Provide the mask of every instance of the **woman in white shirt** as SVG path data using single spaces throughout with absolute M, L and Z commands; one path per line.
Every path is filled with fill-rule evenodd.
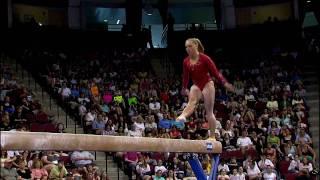
M 149 165 L 144 158 L 143 158 L 142 162 L 138 163 L 137 167 L 136 165 L 137 176 L 138 175 L 142 178 L 140 179 L 144 179 L 150 177 L 151 170 Z
M 261 178 L 261 172 L 257 165 L 255 161 L 249 161 L 249 165 L 247 169 L 247 173 L 250 180 L 253 180 Z
M 246 174 L 243 170 L 243 168 L 241 165 L 238 169 L 238 173 L 239 177 L 238 175 L 239 179 L 240 180 L 245 180 L 246 178 Z
M 304 157 L 302 160 L 302 162 L 300 162 L 299 167 L 299 169 L 300 171 L 305 170 L 309 172 L 310 173 L 313 169 L 312 163 L 309 162 L 307 158 L 308 157 Z
M 276 180 L 277 178 L 277 176 L 273 171 L 271 166 L 267 166 L 266 170 L 265 171 L 264 173 L 263 171 L 263 179 L 266 180 Z
M 274 96 L 271 96 L 269 101 L 267 103 L 267 105 L 266 105 L 269 110 L 273 111 L 274 110 L 278 110 L 278 104 L 277 100 L 274 99 Z
M 292 155 L 289 157 L 293 159 L 290 161 L 290 164 L 288 168 L 288 171 L 293 173 L 297 173 L 299 168 L 300 160 L 299 161 L 299 156 L 297 155 L 294 156 L 294 160 L 292 157 Z

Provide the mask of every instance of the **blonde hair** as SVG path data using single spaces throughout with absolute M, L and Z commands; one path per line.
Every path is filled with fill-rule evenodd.
M 32 165 L 32 169 L 35 169 L 37 164 L 39 164 L 41 170 L 42 167 L 43 169 L 43 164 L 41 160 L 37 159 L 38 160 L 33 161 Z
M 204 47 L 200 40 L 197 38 L 188 38 L 187 41 L 190 41 L 198 46 L 198 48 L 197 48 L 199 52 L 204 53 Z

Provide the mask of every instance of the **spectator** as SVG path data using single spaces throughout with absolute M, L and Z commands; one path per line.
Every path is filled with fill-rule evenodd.
M 17 172 L 22 179 L 31 179 L 31 172 L 26 165 L 25 161 L 21 160 L 18 162 L 18 166 L 20 167 L 17 168 Z
M 196 179 L 196 178 L 193 171 L 191 166 L 188 161 L 185 161 L 185 169 L 184 180 L 192 180 Z
M 12 167 L 13 163 L 13 160 L 11 159 L 6 159 L 4 162 L 4 167 L 1 167 L 0 170 L 0 177 L 1 177 L 7 180 L 7 179 L 10 180 L 21 180 L 23 179 L 17 172 L 16 168 L 14 168 Z
M 249 165 L 247 169 L 247 173 L 250 180 L 257 180 L 261 178 L 261 172 L 257 165 L 255 161 L 249 161 Z
M 273 124 L 272 123 L 272 122 L 276 122 L 276 125 L 279 126 L 280 126 L 280 121 L 281 121 L 279 117 L 278 116 L 277 112 L 276 111 L 272 111 L 272 117 L 269 118 L 269 125 Z
M 218 180 L 230 180 L 230 178 L 227 174 L 227 171 L 225 169 L 221 169 L 220 172 L 220 174 L 218 176 Z
M 49 179 L 52 179 L 57 180 L 62 179 L 67 176 L 68 173 L 67 170 L 64 165 L 64 161 L 63 160 L 59 160 L 57 165 L 56 165 L 52 168 L 50 172 Z
M 251 135 L 251 140 L 257 152 L 262 154 L 263 152 L 264 143 L 263 142 L 263 138 L 261 134 L 257 135 L 256 131 L 253 131 Z
M 305 128 L 301 127 L 300 129 L 299 127 L 299 131 L 296 137 L 295 143 L 298 144 L 302 143 L 302 142 L 309 145 L 312 145 L 312 140 L 310 136 L 305 132 Z
M 277 99 L 276 101 L 273 95 L 271 95 L 269 101 L 268 100 L 266 107 L 267 105 L 267 107 L 270 111 L 274 111 L 278 110 L 278 104 Z
M 177 177 L 173 170 L 170 169 L 168 172 L 168 177 L 167 175 L 166 180 L 176 180 L 177 178 Z
M 95 134 L 99 135 L 103 134 L 103 132 L 106 127 L 105 127 L 106 125 L 105 120 L 104 122 L 102 114 L 98 114 L 96 119 L 93 120 L 92 125 L 92 130 Z
M 277 152 L 275 148 L 273 147 L 272 147 L 271 143 L 268 143 L 267 145 L 267 149 L 266 147 L 264 153 L 266 154 L 266 158 L 270 159 L 274 164 L 276 163 L 277 159 Z
M 141 137 L 144 135 L 141 133 L 144 133 L 138 130 L 136 130 L 136 125 L 134 124 L 131 125 L 131 130 L 128 131 L 128 136 L 135 137 Z
M 316 158 L 316 154 L 312 147 L 311 146 L 307 144 L 302 140 L 301 139 L 300 143 L 297 148 L 298 154 L 300 157 L 305 158 L 306 158 L 310 161 L 311 161 L 315 162 Z
M 43 165 L 41 161 L 40 160 L 36 160 L 38 161 L 33 162 L 33 165 L 31 170 L 32 174 L 31 175 L 31 179 L 40 180 L 49 178 L 48 177 L 48 173 L 46 169 L 42 167 L 44 166 Z
M 288 172 L 292 173 L 296 173 L 298 172 L 300 163 L 299 156 L 297 155 L 294 156 L 290 154 L 289 156 L 291 160 L 288 168 Z
M 58 92 L 61 96 L 62 100 L 67 101 L 71 94 L 71 91 L 69 87 L 67 87 L 66 83 L 63 83 L 62 87 L 58 90 Z
M 62 123 L 58 123 L 56 127 L 57 134 L 58 133 L 65 133 L 65 131 L 64 124 Z
M 167 173 L 167 169 L 163 164 L 162 160 L 160 159 L 159 159 L 156 166 L 154 168 L 154 172 L 158 172 L 160 169 L 162 175 L 163 172 L 164 174 Z
M 238 170 L 239 174 L 238 172 L 239 178 L 239 180 L 245 180 L 247 175 L 246 174 L 243 170 L 243 167 L 240 166 Z
M 144 119 L 146 119 L 145 127 L 145 131 L 148 132 L 152 132 L 153 130 L 157 130 L 157 123 L 156 125 L 154 115 L 150 115 L 152 116 L 148 116 Z
M 159 111 L 161 107 L 159 102 L 157 100 L 156 102 L 155 96 L 154 98 L 150 98 L 149 109 L 150 109 L 152 113 L 157 114 Z
M 297 154 L 297 147 L 291 142 L 293 141 L 289 141 L 285 144 L 284 145 L 284 153 L 287 155 L 291 154 L 293 157 Z
M 241 150 L 244 155 L 245 153 L 245 151 L 250 150 L 248 149 L 252 148 L 253 143 L 252 143 L 251 139 L 247 136 L 248 134 L 246 130 L 242 131 L 242 136 L 237 139 L 237 145 Z
M 93 163 L 94 157 L 90 152 L 86 151 L 74 151 L 73 153 L 72 151 L 71 158 L 70 156 L 72 163 L 73 163 L 78 167 L 83 167 L 85 166 Z
M 275 172 L 273 171 L 273 167 L 269 165 L 268 164 L 266 168 L 262 173 L 263 174 L 262 176 L 264 180 L 277 180 L 277 176 Z
M 233 169 L 232 174 L 230 174 L 230 180 L 239 180 L 240 178 L 239 173 L 238 175 L 237 169 Z
M 261 159 L 258 163 L 258 167 L 263 171 L 267 169 L 267 167 L 269 167 L 273 169 L 274 167 L 274 165 L 271 160 L 270 160 L 266 158 L 265 154 L 261 154 Z
M 287 128 L 292 128 L 292 122 L 291 115 L 289 114 L 287 109 L 283 109 L 282 113 L 280 118 L 282 126 L 283 125 L 287 125 L 289 127 Z
M 59 157 L 58 156 L 54 151 L 47 151 L 43 152 L 43 153 L 40 159 L 41 159 L 42 162 L 45 169 L 49 172 L 52 168 L 55 165 L 53 164 L 57 164 L 57 161 Z
M 137 176 L 141 177 L 138 179 L 146 179 L 150 177 L 151 176 L 151 172 L 150 165 L 149 165 L 144 157 L 142 157 L 142 161 L 137 163 L 137 164 L 136 168 Z
M 159 169 L 155 171 L 156 173 L 153 179 L 156 180 L 165 180 L 165 179 L 162 175 L 162 171 Z
M 292 137 L 291 132 L 287 125 L 283 125 L 280 131 L 281 144 L 286 144 L 290 142 L 291 142 Z
M 280 132 L 280 130 L 279 126 L 276 121 L 271 121 L 271 123 L 268 128 L 268 134 L 271 134 L 272 131 L 274 131 L 276 136 L 278 136 Z
M 140 134 L 144 135 L 145 131 L 144 119 L 143 119 L 141 115 L 140 115 L 136 117 L 134 122 L 135 130 L 136 132 L 137 130 Z
M 28 167 L 31 171 L 33 164 L 33 162 L 37 161 L 38 159 L 39 161 L 39 154 L 37 153 L 32 153 L 31 157 L 27 164 Z
M 222 172 L 223 169 L 226 173 L 229 173 L 230 172 L 229 167 L 222 158 L 220 165 L 219 163 L 218 167 L 218 171 L 221 172 Z
M 124 156 L 125 170 L 127 173 L 129 177 L 129 179 L 132 179 L 133 173 L 133 171 L 134 173 L 138 162 L 138 153 L 136 152 L 126 152 Z
M 175 139 L 179 139 L 183 136 L 181 136 L 181 132 L 175 127 L 177 126 L 172 126 L 170 133 L 170 138 Z
M 105 130 L 102 131 L 102 135 L 111 135 L 112 136 L 117 135 L 117 134 L 113 128 L 112 130 L 111 124 L 110 126 L 109 124 L 105 126 Z
M 285 93 L 284 95 L 283 93 L 282 98 L 283 99 L 279 100 L 279 110 L 284 110 L 288 108 L 288 107 L 292 105 L 292 104 Z
M 239 165 L 237 161 L 236 157 L 232 157 L 228 163 L 228 168 L 229 166 L 231 172 L 232 171 L 235 169 L 238 169 Z
M 267 143 L 270 144 L 272 145 L 270 146 L 280 147 L 280 139 L 277 135 L 276 137 L 276 131 L 274 130 L 272 130 L 270 135 L 268 135 L 267 139 Z
M 84 118 L 85 128 L 86 132 L 88 129 L 91 129 L 93 121 L 95 120 L 97 115 L 94 109 L 93 108 L 88 112 L 87 112 Z
M 293 98 L 292 101 L 292 106 L 300 105 L 304 105 L 304 101 L 303 100 L 298 93 L 295 93 Z
M 307 158 L 308 157 L 303 157 L 302 161 L 299 163 L 299 171 L 303 171 L 304 170 L 308 172 L 309 173 L 313 170 L 313 166 L 312 163 L 309 162 Z
M 99 176 L 97 167 L 92 165 L 93 164 L 89 164 L 83 167 L 84 174 L 84 177 L 87 179 L 97 179 L 99 180 L 100 178 L 100 176 Z

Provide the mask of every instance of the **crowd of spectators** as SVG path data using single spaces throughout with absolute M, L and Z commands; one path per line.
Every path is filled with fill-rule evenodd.
M 309 133 L 308 108 L 305 98 L 306 93 L 300 71 L 294 64 L 300 57 L 299 52 L 285 52 L 277 47 L 268 53 L 262 54 L 259 59 L 252 60 L 250 64 L 234 66 L 221 65 L 221 71 L 234 85 L 237 91 L 233 94 L 229 94 L 220 86 L 216 87 L 215 115 L 217 119 L 216 139 L 223 143 L 222 160 L 218 168 L 219 174 L 218 179 L 278 179 L 282 178 L 291 179 L 300 176 L 312 177 L 315 172 L 317 156 L 313 149 L 312 137 Z M 143 49 L 127 49 L 123 50 L 111 50 L 106 52 L 92 53 L 88 56 L 77 57 L 64 53 L 43 51 L 37 54 L 38 58 L 49 59 L 41 75 L 45 80 L 46 84 L 53 93 L 83 127 L 86 134 L 106 135 L 184 139 L 206 139 L 208 135 L 208 123 L 205 118 L 205 113 L 203 102 L 199 103 L 194 113 L 185 124 L 175 121 L 176 117 L 186 105 L 188 98 L 180 95 L 181 81 L 181 76 L 162 78 L 155 76 L 146 63 L 147 51 Z M 186 155 L 182 153 L 165 153 L 117 152 L 112 155 L 118 164 L 131 179 L 195 179 Z M 206 173 L 210 173 L 211 165 L 211 157 L 207 154 L 199 154 L 198 156 Z M 10 99 L 6 100 L 7 94 L 2 102 L 2 123 L 5 117 L 7 102 L 12 103 Z M 35 52 L 25 50 L 24 55 L 28 62 L 34 58 Z M 64 166 L 58 161 L 58 167 Z M 92 168 L 86 166 L 86 171 Z M 75 172 L 80 169 L 74 168 Z
M 94 159 L 94 155 L 90 152 L 84 151 L 65 152 L 45 151 L 7 151 L 1 150 L 1 156 L 0 179 L 22 179 L 59 179 L 63 178 L 70 179 L 108 179 L 106 173 L 100 169 L 93 163 Z M 17 78 L 17 74 L 11 64 L 6 64 L 4 59 L 8 58 L 5 54 L 1 54 L 1 64 L 0 68 L 1 76 L 1 97 L 0 127 L 1 131 L 9 131 L 13 132 L 18 131 L 56 132 L 62 131 L 61 124 L 56 122 L 51 114 L 43 111 L 42 106 L 31 91 Z

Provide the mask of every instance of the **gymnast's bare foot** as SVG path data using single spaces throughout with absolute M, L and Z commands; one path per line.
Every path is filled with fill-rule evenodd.
M 186 121 L 186 117 L 182 116 L 179 116 L 176 120 L 176 121 L 185 123 Z

